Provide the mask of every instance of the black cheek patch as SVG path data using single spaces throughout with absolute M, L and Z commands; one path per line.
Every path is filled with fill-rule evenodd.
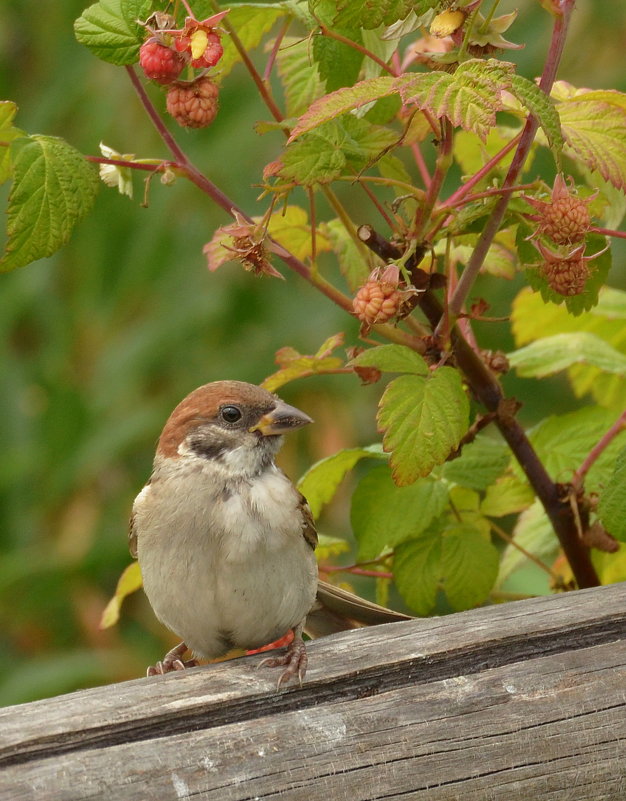
M 219 461 L 223 456 L 226 451 L 226 449 L 223 444 L 211 442 L 201 438 L 192 438 L 189 443 L 190 450 L 195 454 L 205 459 Z

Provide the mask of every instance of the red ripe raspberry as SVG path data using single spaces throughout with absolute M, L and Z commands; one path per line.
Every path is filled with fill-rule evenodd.
M 208 68 L 216 65 L 223 55 L 223 49 L 219 35 L 213 31 L 207 32 L 207 40 L 206 47 L 203 53 L 200 57 L 193 59 L 191 63 L 194 68 Z
M 169 84 L 176 80 L 180 74 L 185 63 L 185 58 L 173 49 L 165 45 L 156 38 L 152 37 L 142 44 L 140 51 L 140 64 L 147 78 L 164 85 Z
M 168 88 L 166 105 L 167 110 L 181 126 L 192 128 L 202 128 L 211 124 L 218 112 L 218 97 L 219 91 L 218 86 L 207 77 L 203 76 L 189 83 L 177 82 Z

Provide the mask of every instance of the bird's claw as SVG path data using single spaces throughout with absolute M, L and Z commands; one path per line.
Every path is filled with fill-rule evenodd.
M 198 662 L 194 659 L 187 660 L 183 660 L 182 656 L 188 649 L 184 642 L 176 646 L 167 653 L 163 660 L 157 662 L 156 665 L 148 667 L 147 672 L 148 677 L 159 675 L 163 675 L 170 672 L 178 671 L 197 666 Z
M 297 676 L 301 687 L 305 675 L 308 662 L 308 658 L 304 641 L 299 637 L 295 637 L 288 647 L 286 652 L 283 656 L 269 657 L 264 659 L 259 663 L 258 668 L 265 667 L 274 667 L 285 666 L 285 670 L 280 674 L 277 684 L 277 689 L 280 689 L 281 685 L 288 682 L 292 677 Z

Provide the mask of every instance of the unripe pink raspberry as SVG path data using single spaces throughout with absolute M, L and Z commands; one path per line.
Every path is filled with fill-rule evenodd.
M 591 271 L 583 258 L 579 257 L 557 261 L 546 261 L 540 266 L 540 270 L 550 287 L 559 294 L 567 297 L 581 294 L 584 290 Z
M 353 308 L 355 315 L 362 321 L 361 334 L 366 333 L 373 325 L 383 323 L 395 318 L 399 319 L 407 315 L 415 305 L 417 290 L 413 287 L 407 287 L 405 283 L 401 281 L 398 266 L 392 263 L 383 270 L 377 268 L 370 275 L 367 282 L 358 290 L 353 300 Z
M 203 76 L 189 83 L 177 82 L 171 85 L 168 90 L 166 104 L 167 110 L 174 119 L 183 127 L 196 128 L 202 128 L 210 125 L 215 118 L 218 110 L 218 100 L 219 88 L 210 78 Z
M 223 49 L 219 35 L 214 31 L 207 32 L 207 41 L 205 50 L 200 57 L 193 59 L 191 63 L 194 68 L 208 68 L 216 65 L 223 55 Z
M 533 236 L 545 236 L 558 245 L 566 245 L 581 242 L 592 227 L 588 206 L 594 196 L 584 199 L 571 192 L 568 188 L 562 174 L 558 174 L 555 180 L 549 203 L 526 195 L 525 200 L 531 204 L 539 213 L 538 218 L 538 228 Z
M 163 85 L 170 84 L 177 79 L 181 72 L 185 63 L 184 57 L 174 49 L 167 46 L 155 37 L 151 37 L 140 47 L 139 61 L 146 77 Z

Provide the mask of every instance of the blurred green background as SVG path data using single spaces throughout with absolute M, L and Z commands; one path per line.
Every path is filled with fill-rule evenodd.
M 0 275 L 1 315 L 0 442 L 0 704 L 16 703 L 88 686 L 141 676 L 174 640 L 154 619 L 141 592 L 127 601 L 121 623 L 107 632 L 98 629 L 100 614 L 129 558 L 125 532 L 132 500 L 148 476 L 156 438 L 169 411 L 189 391 L 201 383 L 227 377 L 258 382 L 275 369 L 274 352 L 285 344 L 309 354 L 330 334 L 346 329 L 348 344 L 357 344 L 357 325 L 298 278 L 259 280 L 232 263 L 211 276 L 206 269 L 201 247 L 228 218 L 184 180 L 169 188 L 153 181 L 147 209 L 140 206 L 144 186 L 138 176 L 132 201 L 102 186 L 93 210 L 61 253 L 11 274 Z M 5 0 L 0 6 L 0 97 L 19 104 L 17 123 L 24 130 L 61 136 L 83 152 L 98 155 L 100 140 L 121 152 L 146 157 L 166 157 L 165 149 L 143 112 L 123 69 L 98 61 L 73 39 L 72 22 L 88 4 L 74 1 Z M 177 138 L 201 169 L 251 214 L 266 208 L 256 201 L 263 166 L 278 155 L 281 135 L 256 136 L 251 124 L 268 117 L 240 65 L 224 82 L 220 113 L 211 128 L 201 132 L 176 131 Z M 310 413 L 318 423 L 286 445 L 281 464 L 295 478 L 311 463 L 343 446 L 375 441 L 374 410 L 381 386 L 361 388 L 355 378 L 340 376 L 306 380 L 285 388 L 281 395 Z M 626 7 L 622 1 L 580 0 L 560 76 L 579 86 L 625 89 Z M 521 16 L 507 36 L 528 46 L 509 54 L 529 77 L 539 73 L 549 37 L 549 19 L 536 0 L 502 3 L 503 12 L 517 6 Z M 530 421 L 550 411 L 571 409 L 575 402 L 561 380 L 547 381 L 543 393 L 525 393 L 528 384 L 510 379 Z M 326 518 L 327 532 L 347 535 L 349 493 L 345 491 Z M 351 190 L 341 193 L 356 221 L 379 225 L 381 220 Z M 506 325 L 479 332 L 487 347 L 511 348 Z M 610 284 L 625 287 L 624 249 L 618 246 Z M 497 288 L 503 310 L 521 285 L 521 280 Z M 481 291 L 493 296 L 494 280 L 485 278 Z M 159 88 L 150 88 L 151 95 L 161 104 Z

